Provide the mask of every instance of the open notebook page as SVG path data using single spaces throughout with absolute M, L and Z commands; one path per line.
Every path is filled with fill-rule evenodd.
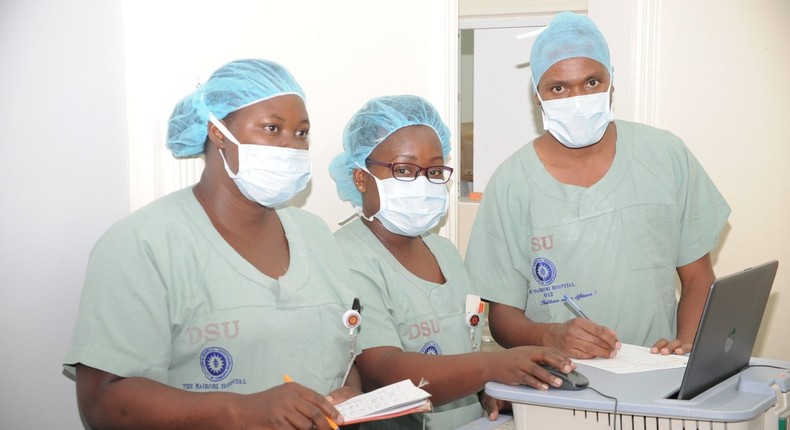
M 342 414 L 346 424 L 389 418 L 419 412 L 426 412 L 432 408 L 429 400 L 430 394 L 414 385 L 411 381 L 407 379 L 349 399 L 334 407 Z

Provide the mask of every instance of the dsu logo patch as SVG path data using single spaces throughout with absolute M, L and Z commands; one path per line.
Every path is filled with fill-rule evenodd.
M 438 344 L 434 341 L 429 341 L 421 348 L 419 352 L 428 355 L 441 355 L 442 353 L 441 349 Z
M 203 350 L 200 356 L 200 362 L 202 370 L 206 378 L 214 382 L 222 381 L 224 379 L 230 374 L 233 366 L 233 360 L 231 354 L 225 349 L 218 347 L 210 347 Z
M 538 257 L 533 260 L 532 271 L 533 278 L 542 286 L 547 286 L 553 283 L 556 278 L 557 271 L 555 265 L 548 259 L 542 257 Z

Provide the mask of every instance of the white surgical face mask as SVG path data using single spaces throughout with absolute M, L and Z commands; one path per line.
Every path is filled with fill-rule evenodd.
M 298 149 L 255 144 L 241 144 L 223 124 L 210 114 L 209 120 L 232 142 L 237 145 L 238 155 L 238 172 L 234 174 L 229 167 L 222 150 L 218 150 L 223 159 L 225 170 L 234 181 L 242 194 L 250 200 L 263 206 L 270 207 L 277 206 L 289 200 L 305 188 L 311 177 L 311 164 L 308 151 Z
M 582 148 L 596 143 L 600 141 L 608 125 L 613 119 L 613 113 L 611 109 L 610 97 L 611 83 L 609 89 L 604 92 L 587 95 L 550 100 L 540 100 L 542 106 L 544 129 L 549 131 L 560 143 L 569 148 Z
M 398 180 L 394 178 L 380 179 L 368 172 L 375 180 L 379 196 L 379 211 L 369 218 L 364 216 L 361 209 L 357 209 L 361 216 L 369 221 L 376 217 L 387 230 L 395 234 L 414 237 L 424 233 L 438 225 L 447 210 L 448 204 L 448 192 L 446 184 L 436 184 L 429 182 L 425 176 L 421 175 L 414 181 L 406 182 Z

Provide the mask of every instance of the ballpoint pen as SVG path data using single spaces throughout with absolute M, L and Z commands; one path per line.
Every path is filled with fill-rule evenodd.
M 589 320 L 591 319 L 583 312 L 583 311 L 574 300 L 573 300 L 566 294 L 564 294 L 563 297 L 565 301 L 572 309 L 577 315 Z
M 331 418 L 327 416 L 325 417 L 332 429 L 337 430 L 339 429 L 339 427 L 332 418 Z M 283 377 L 284 382 L 289 383 L 290 383 L 294 382 L 292 378 L 287 374 L 286 373 Z

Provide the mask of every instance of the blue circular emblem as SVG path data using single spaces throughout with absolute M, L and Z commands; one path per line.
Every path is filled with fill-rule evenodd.
M 534 278 L 540 285 L 545 286 L 549 285 L 555 281 L 557 272 L 555 265 L 549 260 L 542 257 L 538 257 L 533 260 L 532 269 L 532 274 Z
M 419 352 L 424 354 L 431 355 L 440 355 L 442 354 L 441 349 L 438 344 L 434 341 L 429 341 L 421 348 Z
M 220 381 L 224 379 L 229 375 L 233 365 L 233 361 L 232 357 L 228 351 L 219 347 L 210 347 L 202 350 L 200 357 L 200 362 L 203 373 L 208 379 L 214 382 Z

